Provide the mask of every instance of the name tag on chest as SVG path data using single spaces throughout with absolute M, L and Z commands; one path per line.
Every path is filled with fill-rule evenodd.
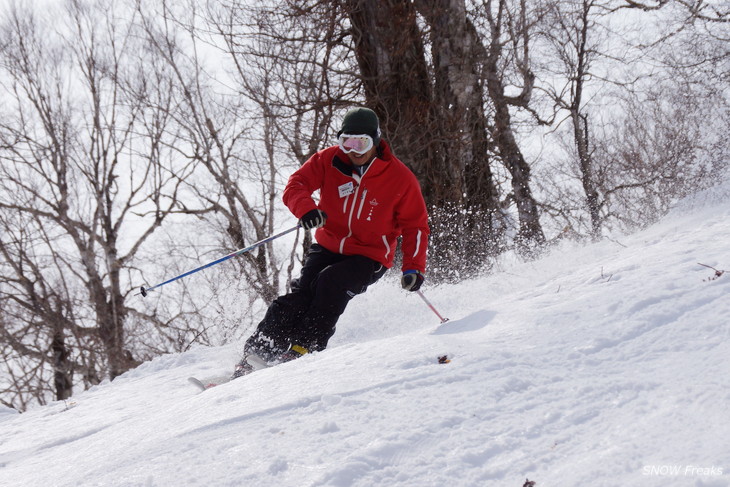
M 338 189 L 340 198 L 343 198 L 348 196 L 353 193 L 354 193 L 354 186 L 353 182 L 349 182 L 339 186 Z

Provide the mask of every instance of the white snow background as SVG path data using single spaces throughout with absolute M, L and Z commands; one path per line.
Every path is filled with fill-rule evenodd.
M 164 356 L 72 398 L 18 415 L 8 408 L 0 409 L 0 486 L 522 486 L 528 477 L 538 487 L 729 486 L 730 480 L 730 190 L 727 183 L 682 202 L 660 223 L 638 233 L 588 245 L 563 243 L 541 260 L 525 263 L 505 257 L 494 274 L 452 286 L 424 287 L 424 294 L 450 321 L 443 325 L 417 295 L 400 291 L 395 271 L 350 304 L 328 349 L 200 393 L 185 380 L 188 376 L 207 378 L 230 374 L 242 344 L 218 348 L 199 348 L 183 354 Z M 447 354 L 452 362 L 440 365 L 436 357 Z M 720 276 L 700 263 L 728 272 Z

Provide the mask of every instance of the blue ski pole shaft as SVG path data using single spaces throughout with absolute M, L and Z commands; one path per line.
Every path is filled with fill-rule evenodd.
M 148 293 L 160 287 L 215 265 L 255 249 L 263 245 L 298 229 L 299 225 L 293 227 L 259 241 L 245 248 L 238 250 L 218 259 L 196 268 L 177 276 L 148 288 L 141 286 L 140 291 L 143 297 L 146 297 Z

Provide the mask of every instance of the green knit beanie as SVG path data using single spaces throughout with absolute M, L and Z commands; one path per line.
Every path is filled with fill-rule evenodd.
M 348 111 L 344 117 L 341 130 L 337 133 L 338 137 L 342 134 L 357 135 L 363 134 L 370 135 L 373 139 L 374 146 L 378 146 L 380 139 L 380 134 L 379 121 L 375 112 L 367 108 L 353 108 Z

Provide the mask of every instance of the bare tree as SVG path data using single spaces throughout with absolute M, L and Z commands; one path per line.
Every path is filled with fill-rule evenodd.
M 547 79 L 562 80 L 553 85 L 542 83 L 559 110 L 563 110 L 572 126 L 572 144 L 567 151 L 573 159 L 555 170 L 580 181 L 584 202 L 570 206 L 575 197 L 569 185 L 558 186 L 554 177 L 546 181 L 553 204 L 546 205 L 548 213 L 564 220 L 566 229 L 581 234 L 583 214 L 588 213 L 588 234 L 595 238 L 601 234 L 602 227 L 617 224 L 629 230 L 647 224 L 665 213 L 674 201 L 711 181 L 722 158 L 715 134 L 723 131 L 724 84 L 716 82 L 723 77 L 718 61 L 727 55 L 726 43 L 713 42 L 727 23 L 701 20 L 704 15 L 689 8 L 685 2 L 636 3 L 580 0 L 556 2 L 549 6 L 543 33 L 552 49 L 545 57 Z M 619 21 L 622 31 L 617 31 L 616 21 L 626 14 L 626 8 L 641 9 L 635 16 L 643 21 L 642 32 L 633 32 Z M 619 33 L 623 47 L 615 49 Z M 614 110 L 606 110 L 608 103 Z
M 127 339 L 126 328 L 134 311 L 127 302 L 130 295 L 130 276 L 138 253 L 176 205 L 179 180 L 173 178 L 160 144 L 161 128 L 169 121 L 163 106 L 151 109 L 127 88 L 134 84 L 147 86 L 164 106 L 166 86 L 149 84 L 148 67 L 133 40 L 130 24 L 121 22 L 112 4 L 90 8 L 80 2 L 71 2 L 57 20 L 58 30 L 52 30 L 34 13 L 12 9 L 2 29 L 2 83 L 6 90 L 6 115 L 0 123 L 0 207 L 3 212 L 2 227 L 0 299 L 6 305 L 2 338 L 34 368 L 53 367 L 57 399 L 69 397 L 76 373 L 87 386 L 107 375 L 112 379 L 139 363 Z M 33 380 L 45 380 L 40 371 Z
M 646 12 L 655 11 L 666 8 L 674 8 L 684 13 L 686 19 L 695 19 L 703 22 L 716 23 L 726 23 L 730 22 L 730 11 L 720 3 L 708 2 L 704 0 L 649 0 L 645 1 L 625 0 L 618 0 L 616 4 L 611 7 L 615 11 L 623 9 L 638 9 Z
M 205 186 L 198 181 L 188 189 L 197 196 L 198 204 L 181 206 L 181 213 L 200 215 L 210 219 L 212 228 L 225 228 L 222 246 L 240 248 L 274 233 L 281 204 L 278 197 L 288 170 L 303 162 L 317 149 L 329 123 L 327 92 L 318 91 L 318 87 L 330 85 L 321 81 L 329 66 L 326 55 L 316 50 L 296 51 L 285 41 L 290 31 L 261 31 L 277 23 L 271 22 L 271 15 L 281 15 L 286 22 L 296 18 L 283 9 L 269 10 L 236 2 L 229 4 L 212 4 L 201 11 L 193 1 L 183 9 L 175 9 L 166 3 L 159 9 L 148 11 L 139 1 L 136 8 L 143 20 L 145 33 L 155 51 L 169 66 L 175 77 L 175 86 L 180 102 L 171 113 L 185 142 L 176 147 L 181 156 L 195 162 L 212 182 Z M 264 301 L 271 302 L 280 292 L 280 276 L 284 265 L 271 243 L 241 257 L 239 269 L 247 284 Z M 218 69 L 210 58 L 226 63 L 229 69 Z M 308 142 L 301 144 L 307 137 L 306 123 L 312 124 Z M 292 273 L 292 252 L 287 273 Z
M 544 34 L 552 47 L 554 54 L 551 60 L 560 67 L 554 71 L 558 80 L 564 80 L 564 85 L 552 88 L 545 86 L 557 108 L 566 112 L 571 123 L 580 181 L 585 195 L 585 203 L 590 221 L 590 234 L 594 239 L 600 235 L 602 223 L 601 211 L 604 204 L 598 190 L 599 183 L 596 178 L 593 157 L 593 140 L 587 105 L 586 86 L 594 76 L 591 70 L 593 63 L 600 54 L 596 40 L 590 40 L 589 37 L 598 37 L 594 10 L 601 9 L 605 13 L 605 6 L 601 3 L 591 0 L 573 1 L 551 3 L 544 19 Z
M 545 241 L 537 203 L 533 197 L 531 185 L 531 169 L 524 156 L 516 138 L 512 120 L 511 108 L 528 109 L 534 86 L 535 76 L 531 69 L 529 49 L 532 31 L 536 20 L 531 14 L 526 1 L 512 2 L 508 0 L 485 0 L 479 13 L 485 17 L 486 36 L 482 75 L 486 81 L 487 91 L 494 111 L 493 116 L 492 136 L 499 157 L 510 173 L 512 189 L 511 196 L 514 200 L 519 218 L 518 243 L 528 254 L 536 246 L 542 245 Z M 518 95 L 508 95 L 506 87 L 511 72 L 515 85 L 522 87 Z
M 256 121 L 260 127 L 258 142 L 262 147 L 258 156 L 269 164 L 271 174 L 281 177 L 305 162 L 312 154 L 334 141 L 333 119 L 335 110 L 350 103 L 350 99 L 360 91 L 354 75 L 354 62 L 347 56 L 348 48 L 343 45 L 344 31 L 342 13 L 327 2 L 300 2 L 286 5 L 262 2 L 253 7 L 246 2 L 235 2 L 210 12 L 210 21 L 217 36 L 223 41 L 220 47 L 231 67 L 230 76 L 239 92 L 249 103 L 248 118 Z M 272 214 L 280 203 L 272 190 L 270 200 Z M 311 236 L 305 232 L 302 249 L 306 252 L 311 242 Z M 287 273 L 290 277 L 294 262 L 292 253 Z
M 449 192 L 446 197 L 433 201 L 432 218 L 437 228 L 435 247 L 440 254 L 434 261 L 445 267 L 458 269 L 458 275 L 463 278 L 465 269 L 480 270 L 490 256 L 498 254 L 503 247 L 508 224 L 501 206 L 500 197 L 492 167 L 498 160 L 491 158 L 492 141 L 490 131 L 490 122 L 485 111 L 485 90 L 480 69 L 484 49 L 471 21 L 468 17 L 465 2 L 452 0 L 421 0 L 415 3 L 419 13 L 425 18 L 431 52 L 433 135 L 440 144 L 439 152 L 447 163 L 442 170 L 437 171 L 438 166 L 433 165 L 431 184 Z

